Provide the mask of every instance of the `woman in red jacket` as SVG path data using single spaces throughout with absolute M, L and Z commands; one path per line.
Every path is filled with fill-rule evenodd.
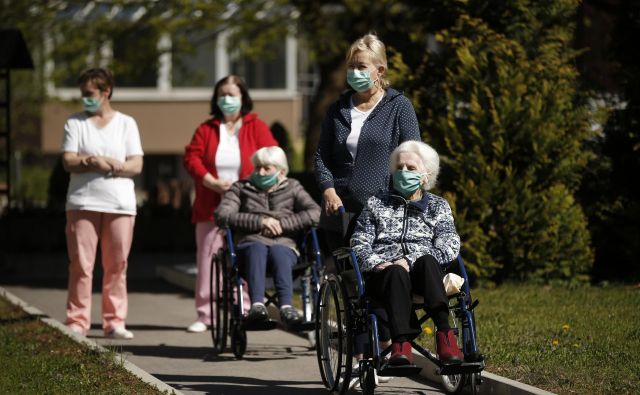
M 185 149 L 184 166 L 195 181 L 196 195 L 192 210 L 192 221 L 195 225 L 197 253 L 196 257 L 197 273 L 195 296 L 197 320 L 187 328 L 187 332 L 202 332 L 206 330 L 212 315 L 209 302 L 209 288 L 210 264 L 212 257 L 223 244 L 223 238 L 215 224 L 213 214 L 224 194 L 236 180 L 245 178 L 252 173 L 253 167 L 250 158 L 258 148 L 278 145 L 267 125 L 251 112 L 253 105 L 245 82 L 239 76 L 229 75 L 216 83 L 211 101 L 211 118 L 198 127 L 190 143 Z

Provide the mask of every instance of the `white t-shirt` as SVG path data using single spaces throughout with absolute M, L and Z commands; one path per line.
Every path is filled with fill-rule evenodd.
M 218 147 L 216 153 L 215 162 L 218 179 L 234 182 L 238 180 L 241 163 L 239 141 L 238 136 L 241 125 L 241 121 L 240 121 L 233 134 L 229 134 L 225 125 L 223 124 L 220 125 L 220 135 Z
M 67 121 L 64 128 L 65 133 L 62 148 L 62 152 L 75 152 L 81 155 L 106 156 L 124 162 L 128 156 L 143 155 L 138 128 L 134 118 L 119 112 L 115 113 L 112 120 L 102 129 L 97 128 L 89 119 L 86 112 L 73 114 Z M 66 206 L 66 210 L 85 210 L 109 213 L 136 215 L 136 201 L 133 179 L 126 177 L 109 177 L 103 174 L 95 172 L 71 173 Z
M 351 131 L 347 138 L 346 142 L 346 146 L 348 150 L 351 154 L 353 159 L 355 159 L 357 152 L 357 146 L 359 138 L 363 125 L 365 121 L 369 115 L 381 101 L 384 95 L 381 96 L 372 108 L 365 112 L 358 110 L 353 104 L 352 98 L 351 100 L 351 109 L 350 113 L 351 117 Z

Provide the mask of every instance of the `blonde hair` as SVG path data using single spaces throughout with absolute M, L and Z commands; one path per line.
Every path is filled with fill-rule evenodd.
M 259 149 L 252 155 L 251 160 L 252 164 L 256 167 L 268 165 L 272 165 L 277 167 L 279 169 L 285 169 L 285 177 L 288 173 L 289 169 L 287 160 L 285 152 L 281 148 L 277 146 L 271 146 L 269 147 L 264 147 Z
M 429 145 L 420 141 L 405 141 L 395 148 L 390 157 L 389 166 L 390 173 L 395 172 L 400 152 L 401 153 L 413 153 L 419 156 L 425 169 L 425 172 L 427 176 L 427 182 L 422 185 L 422 190 L 431 190 L 436 184 L 440 166 L 439 154 Z
M 384 68 L 383 74 L 379 77 L 379 84 L 381 88 L 385 89 L 390 86 L 390 81 L 385 78 L 384 74 L 388 68 L 385 44 L 373 33 L 370 33 L 365 35 L 353 42 L 346 54 L 346 62 L 349 64 L 357 52 L 365 52 L 369 53 L 372 63 L 377 67 L 383 66 Z

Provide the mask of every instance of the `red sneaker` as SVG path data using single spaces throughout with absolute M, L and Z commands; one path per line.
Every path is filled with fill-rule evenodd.
M 436 333 L 436 345 L 438 357 L 442 362 L 447 364 L 460 363 L 464 360 L 464 356 L 458 347 L 456 338 L 453 330 L 450 329 L 446 331 L 442 331 L 438 330 Z
M 402 342 L 393 342 L 391 355 L 389 359 L 389 364 L 394 366 L 403 365 L 413 365 L 413 360 L 412 347 L 410 343 L 406 341 Z

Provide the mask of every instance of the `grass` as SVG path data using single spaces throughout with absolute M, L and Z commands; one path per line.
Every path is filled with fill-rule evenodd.
M 80 345 L 56 329 L 52 328 L 0 297 L 0 393 L 25 394 L 161 394 L 158 389 L 147 384 L 127 371 L 115 358 L 115 352 L 99 352 Z
M 560 286 L 512 285 L 491 289 L 472 289 L 472 297 L 481 301 L 475 312 L 480 349 L 487 357 L 487 371 L 560 394 L 624 394 L 637 393 L 640 383 L 640 288 L 627 286 L 591 287 L 587 286 L 570 289 Z M 425 339 L 427 345 L 433 345 L 433 339 Z

